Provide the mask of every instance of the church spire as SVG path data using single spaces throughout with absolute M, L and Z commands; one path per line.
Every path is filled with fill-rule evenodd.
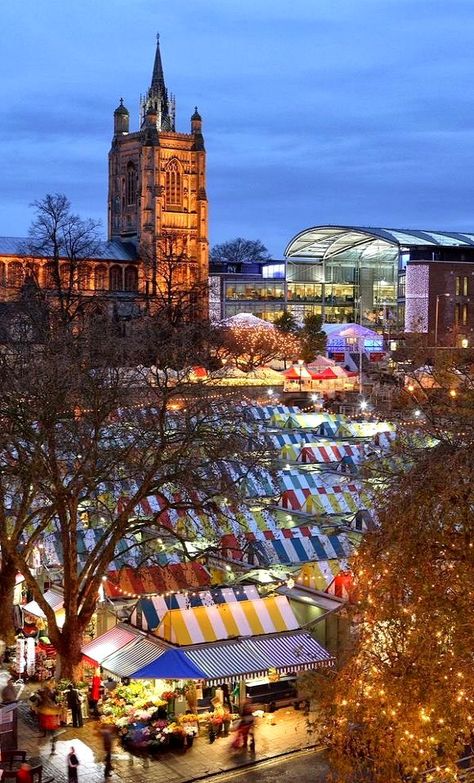
M 156 126 L 159 131 L 175 131 L 175 111 L 174 98 L 168 95 L 164 79 L 160 48 L 160 37 L 157 33 L 156 49 L 151 84 L 146 94 L 141 100 L 141 125 L 146 124 L 146 117 L 148 113 L 152 114 L 156 114 Z
M 156 41 L 156 49 L 151 85 L 151 89 L 160 92 L 164 93 L 166 89 L 165 86 L 161 57 L 160 46 L 160 36 L 157 32 Z

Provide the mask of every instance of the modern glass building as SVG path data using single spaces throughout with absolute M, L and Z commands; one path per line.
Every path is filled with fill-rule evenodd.
M 271 261 L 261 265 L 259 270 L 242 269 L 239 275 L 223 274 L 220 281 L 220 302 L 222 317 L 228 317 L 238 312 L 250 312 L 267 320 L 273 320 L 285 307 L 300 320 L 309 312 L 320 313 L 326 323 L 358 323 L 378 331 L 433 331 L 432 312 L 436 298 L 452 290 L 447 307 L 445 302 L 446 330 L 451 319 L 455 328 L 457 309 L 461 313 L 457 319 L 464 326 L 470 321 L 469 308 L 470 288 L 463 301 L 451 279 L 462 274 L 456 266 L 474 263 L 474 233 L 409 230 L 347 226 L 317 226 L 300 231 L 289 243 L 285 251 L 285 261 Z M 421 282 L 421 266 L 425 269 L 426 282 Z M 421 317 L 424 325 L 420 329 L 416 326 Z

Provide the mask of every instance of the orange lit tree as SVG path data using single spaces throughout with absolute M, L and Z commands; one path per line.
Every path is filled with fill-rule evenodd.
M 471 617 L 474 600 L 474 454 L 471 443 L 463 446 L 442 443 L 422 453 L 410 471 L 388 488 L 378 502 L 378 528 L 367 535 L 353 563 L 355 589 L 352 598 L 353 644 L 337 671 L 312 687 L 323 693 L 322 712 L 317 729 L 328 744 L 336 781 L 358 780 L 357 774 L 376 783 L 392 783 L 413 780 L 428 771 L 426 780 L 455 781 L 455 760 L 463 756 L 474 722 L 474 676 L 473 672 L 474 628 Z
M 250 372 L 258 367 L 265 365 L 275 360 L 292 360 L 298 358 L 300 350 L 300 341 L 297 335 L 266 326 L 261 327 L 234 327 L 226 329 L 220 354 L 222 358 L 227 359 L 232 364 L 244 372 Z

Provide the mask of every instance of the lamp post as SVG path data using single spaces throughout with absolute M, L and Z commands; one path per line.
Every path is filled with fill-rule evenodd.
M 302 387 L 302 369 L 304 364 L 304 360 L 299 358 L 298 362 L 299 374 L 299 389 L 301 395 Z
M 435 314 L 435 320 L 434 343 L 434 347 L 437 348 L 438 338 L 438 332 L 439 310 L 439 302 L 441 298 L 447 298 L 451 295 L 449 293 L 440 294 L 436 295 Z

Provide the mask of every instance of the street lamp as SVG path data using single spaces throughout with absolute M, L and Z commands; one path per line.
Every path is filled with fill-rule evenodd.
M 272 398 L 274 393 L 274 391 L 271 387 L 270 389 L 268 389 L 267 393 L 270 398 Z
M 438 339 L 438 331 L 439 309 L 439 303 L 440 299 L 444 297 L 448 298 L 450 295 L 449 293 L 440 294 L 436 295 L 435 316 L 435 323 L 434 342 L 434 346 L 437 347 Z
M 469 341 L 467 338 L 463 338 L 461 341 L 461 346 L 463 349 L 467 349 L 469 346 Z
M 304 363 L 304 359 L 300 359 L 298 360 L 299 374 L 299 390 L 301 394 L 302 388 L 302 371 Z
M 368 403 L 364 398 L 360 403 L 360 407 L 361 411 L 365 411 L 367 409 Z

